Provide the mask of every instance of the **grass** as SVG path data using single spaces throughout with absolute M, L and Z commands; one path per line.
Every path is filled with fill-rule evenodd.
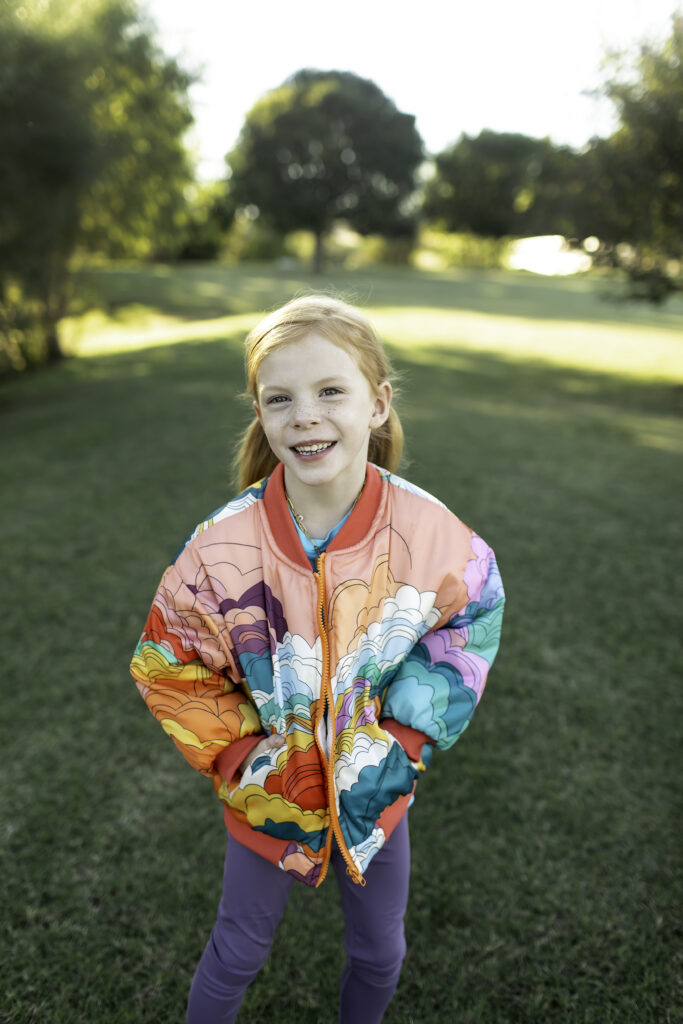
M 614 372 L 629 376 L 668 379 L 681 373 L 680 336 L 683 297 L 676 297 L 662 310 L 617 299 L 613 281 L 597 278 L 552 279 L 497 271 L 479 272 L 421 273 L 411 270 L 375 269 L 371 275 L 366 271 L 340 273 L 321 286 L 341 288 L 350 300 L 370 309 L 382 336 L 412 352 L 427 346 L 490 353 L 511 361 L 535 359 L 560 366 Z M 322 283 L 309 275 L 263 267 L 227 267 L 199 264 L 174 269 L 164 265 L 146 269 L 143 285 L 137 268 L 117 267 L 81 273 L 78 315 L 66 323 L 66 347 L 82 355 L 112 352 L 170 342 L 221 338 L 233 331 L 243 332 L 256 318 L 255 313 L 281 303 L 303 289 L 320 288 Z
M 681 1018 L 680 953 L 680 661 L 680 381 L 674 337 L 683 325 L 681 302 L 660 312 L 605 302 L 589 280 L 545 281 L 521 275 L 374 272 L 338 275 L 333 283 L 368 301 L 403 376 L 402 412 L 411 460 L 405 475 L 440 496 L 495 547 L 507 586 L 508 608 L 501 652 L 474 724 L 453 751 L 436 757 L 411 812 L 413 878 L 407 925 L 409 948 L 399 990 L 384 1020 L 505 1024 L 671 1024 Z M 188 768 L 141 704 L 126 669 L 158 577 L 190 527 L 229 496 L 228 455 L 246 413 L 234 395 L 242 387 L 240 343 L 255 314 L 311 283 L 287 270 L 200 268 L 113 269 L 87 275 L 91 306 L 106 299 L 105 314 L 80 310 L 90 330 L 70 341 L 81 357 L 4 385 L 0 393 L 3 490 L 1 545 L 4 571 L 2 744 L 3 748 L 0 994 L 0 1018 L 8 1024 L 173 1024 L 182 1020 L 191 975 L 213 921 L 220 888 L 225 831 L 209 784 Z M 333 881 L 314 892 L 297 886 L 268 963 L 245 1000 L 242 1019 L 251 1023 L 333 1022 L 343 926 Z

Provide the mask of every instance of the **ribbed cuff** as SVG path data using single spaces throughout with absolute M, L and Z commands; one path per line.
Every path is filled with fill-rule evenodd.
M 215 760 L 215 767 L 226 783 L 230 781 L 241 763 L 260 741 L 264 739 L 266 734 L 261 733 L 247 736 L 233 742 L 222 751 Z
M 403 725 L 397 721 L 391 718 L 385 718 L 380 721 L 380 725 L 397 740 L 405 751 L 411 761 L 416 762 L 420 762 L 421 758 L 422 746 L 426 743 L 430 743 L 434 742 L 424 733 L 411 727 Z

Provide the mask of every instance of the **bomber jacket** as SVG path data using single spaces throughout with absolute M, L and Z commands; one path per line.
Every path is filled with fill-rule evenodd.
M 316 887 L 325 879 L 334 838 L 355 881 L 364 884 L 362 875 L 411 803 L 419 771 L 430 762 L 432 748 L 449 749 L 467 727 L 480 698 L 499 643 L 504 593 L 492 550 L 437 499 L 395 475 L 368 464 L 365 486 L 353 511 L 312 570 L 287 507 L 281 463 L 269 477 L 244 491 L 198 526 L 162 578 L 130 668 L 148 708 L 193 767 L 212 778 L 231 835 L 299 880 Z M 277 731 L 287 742 L 255 758 L 242 773 L 238 766 L 264 736 Z

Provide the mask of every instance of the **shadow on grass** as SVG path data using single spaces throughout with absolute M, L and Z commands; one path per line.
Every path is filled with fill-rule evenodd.
M 280 272 L 270 264 L 239 267 L 228 267 L 213 263 L 191 263 L 182 265 L 113 266 L 79 271 L 74 281 L 76 292 L 72 312 L 78 314 L 100 307 L 115 319 L 124 315 L 128 308 L 143 305 L 164 314 L 190 320 L 207 320 L 265 309 L 284 302 L 306 287 L 304 280 L 288 272 Z
M 455 410 L 454 402 L 462 410 L 475 404 L 495 417 L 518 416 L 525 418 L 536 416 L 575 424 L 582 431 L 584 418 L 614 416 L 613 428 L 621 414 L 649 414 L 663 418 L 679 416 L 683 410 L 683 384 L 645 381 L 630 375 L 622 378 L 618 373 L 603 373 L 549 364 L 543 360 L 521 359 L 508 360 L 498 353 L 478 353 L 469 348 L 428 345 L 395 347 L 389 344 L 387 348 L 398 373 L 400 407 L 415 419 L 437 417 Z M 0 380 L 0 409 L 21 406 L 33 398 L 40 403 L 51 393 L 64 399 L 85 389 L 117 389 L 123 387 L 148 390 L 169 382 L 183 393 L 204 388 L 210 393 L 222 392 L 231 403 L 244 389 L 242 346 L 244 331 L 237 331 L 220 338 L 153 346 L 84 358 L 66 358 L 60 366 L 41 366 L 28 375 Z
M 211 319 L 239 313 L 264 312 L 305 291 L 341 292 L 348 301 L 362 306 L 429 308 L 444 311 L 454 310 L 535 320 L 566 321 L 679 328 L 683 305 L 683 298 L 675 297 L 661 310 L 646 304 L 625 303 L 617 295 L 615 282 L 596 277 L 553 278 L 503 271 L 454 270 L 440 273 L 404 268 L 373 267 L 369 270 L 347 271 L 339 270 L 317 277 L 302 269 L 281 268 L 274 264 L 243 264 L 231 267 L 213 263 L 83 269 L 78 276 L 74 313 L 80 313 L 92 308 L 103 308 L 115 316 L 131 306 L 143 305 L 165 314 L 191 320 Z

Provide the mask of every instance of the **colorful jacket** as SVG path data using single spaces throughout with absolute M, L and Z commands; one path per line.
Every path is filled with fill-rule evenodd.
M 498 647 L 504 595 L 493 551 L 436 499 L 398 477 L 369 465 L 365 486 L 353 512 L 312 571 L 287 508 L 281 463 L 270 477 L 247 489 L 197 528 L 162 578 L 130 669 L 150 710 L 192 766 L 211 778 L 224 807 L 226 827 L 237 840 L 311 886 L 323 883 L 334 836 L 357 883 L 410 804 L 419 770 L 428 764 L 433 747 L 448 749 L 465 730 L 479 700 Z M 277 731 L 287 743 L 258 757 L 241 773 L 238 766 L 264 735 Z

